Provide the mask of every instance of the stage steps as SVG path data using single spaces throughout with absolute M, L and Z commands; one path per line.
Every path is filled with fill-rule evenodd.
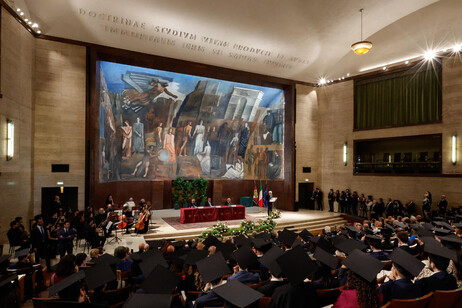
M 335 225 L 343 225 L 348 222 L 339 215 L 334 216 L 312 219 L 305 221 L 298 220 L 296 221 L 285 221 L 277 224 L 276 229 L 278 231 L 287 228 L 296 232 L 299 232 L 306 228 L 308 230 L 315 235 L 321 232 L 324 227 L 327 226 L 333 227 Z M 199 236 L 204 229 L 176 230 L 175 232 L 167 233 L 156 234 L 154 228 L 154 232 L 144 235 L 145 240 L 171 239 L 172 240 L 186 240 L 193 239 Z

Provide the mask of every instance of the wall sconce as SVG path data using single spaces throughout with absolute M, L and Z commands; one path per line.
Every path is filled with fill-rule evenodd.
M 452 143 L 451 156 L 452 164 L 454 164 L 455 165 L 457 161 L 457 137 L 458 136 L 454 135 L 452 137 Z
M 347 164 L 347 142 L 345 142 L 343 146 L 343 161 L 345 167 Z
M 13 159 L 14 155 L 14 121 L 10 120 L 7 120 L 7 161 Z

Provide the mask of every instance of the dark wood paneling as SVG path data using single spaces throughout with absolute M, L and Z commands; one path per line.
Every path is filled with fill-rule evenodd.
M 89 201 L 94 208 L 103 206 L 107 194 L 112 193 L 117 203 L 122 203 L 132 196 L 137 203 L 141 197 L 153 201 L 153 209 L 172 208 L 172 180 L 166 180 L 161 184 L 156 181 L 130 181 L 106 183 L 99 183 L 99 150 L 98 145 L 99 139 L 99 70 L 97 70 L 97 61 L 108 61 L 163 70 L 195 75 L 218 79 L 283 89 L 285 94 L 284 153 L 284 181 L 264 181 L 263 184 L 267 183 L 268 187 L 278 199 L 276 206 L 281 209 L 294 210 L 294 167 L 293 162 L 295 137 L 294 132 L 294 95 L 295 83 L 289 80 L 201 64 L 105 47 L 97 46 L 89 46 L 89 67 L 90 103 L 87 107 L 88 115 L 86 140 L 89 142 L 88 161 L 90 168 L 88 179 L 89 183 Z M 236 204 L 241 196 L 252 196 L 255 184 L 255 180 L 210 180 L 207 195 L 212 196 L 214 204 L 223 204 L 227 197 L 231 197 Z

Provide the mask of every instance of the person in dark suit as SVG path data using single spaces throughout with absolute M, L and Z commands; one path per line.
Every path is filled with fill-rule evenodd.
M 190 200 L 192 201 L 189 203 L 188 208 L 196 208 L 197 206 L 196 200 L 194 198 Z
M 214 206 L 212 202 L 212 199 L 209 197 L 205 203 L 205 207 L 212 207 Z
M 227 198 L 225 204 L 227 206 L 228 206 L 232 205 L 231 200 L 231 198 Z
M 267 211 L 269 217 L 272 212 L 273 206 L 273 202 L 271 202 L 269 201 L 273 198 L 272 191 L 269 191 L 267 195 L 266 195 Z
M 321 190 L 318 188 L 316 188 L 316 197 L 315 197 L 318 208 L 317 209 L 321 211 L 323 211 L 323 202 L 322 197 L 323 199 L 323 194 Z
M 37 215 L 34 217 L 35 223 L 31 231 L 32 247 L 35 253 L 35 262 L 40 264 L 40 259 L 43 258 L 46 260 L 46 265 L 49 270 L 51 266 L 48 245 L 48 238 L 45 226 L 44 225 L 43 217 L 41 215 Z
M 66 253 L 68 254 L 72 254 L 73 250 L 73 242 L 75 234 L 74 230 L 70 228 L 70 222 L 66 221 L 62 230 L 59 231 L 58 236 L 59 240 L 58 245 L 58 249 L 61 257 L 63 257 Z
M 396 234 L 398 241 L 398 249 L 401 249 L 412 255 L 415 255 L 416 253 L 413 249 L 409 247 L 409 242 L 408 233 L 405 231 L 401 231 Z
M 442 195 L 440 200 L 437 205 L 439 213 L 440 216 L 445 217 L 448 205 L 448 201 L 446 200 L 446 196 L 444 195 Z
M 333 212 L 334 210 L 333 205 L 334 207 L 334 192 L 332 188 L 331 188 L 328 194 L 329 211 L 329 212 Z
M 269 306 L 271 308 L 275 308 L 314 307 L 318 307 L 318 299 L 316 295 L 315 289 L 310 283 L 306 283 L 302 282 L 295 285 L 288 283 L 276 288 L 273 294 L 272 299 Z
M 217 307 L 224 306 L 224 299 L 218 296 L 213 290 L 216 286 L 219 286 L 222 282 L 222 278 L 219 278 L 206 284 L 203 291 L 201 291 L 201 292 L 195 301 L 194 308 L 213 307 Z
M 457 282 L 456 278 L 452 275 L 447 273 L 447 269 L 449 265 L 450 260 L 442 256 L 431 254 L 429 254 L 429 258 L 430 266 L 434 273 L 432 276 L 418 280 L 415 284 L 420 288 L 422 296 L 431 292 L 438 290 L 452 290 L 457 289 Z
M 262 293 L 266 297 L 272 297 L 273 294 L 276 289 L 277 288 L 286 284 L 287 282 L 284 281 L 283 278 L 279 278 L 272 275 L 270 281 L 267 282 L 261 286 L 256 289 L 258 292 Z

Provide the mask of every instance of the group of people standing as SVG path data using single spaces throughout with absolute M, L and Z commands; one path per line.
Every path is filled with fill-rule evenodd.
M 385 216 L 408 216 L 417 214 L 417 206 L 411 198 L 403 204 L 400 200 L 389 198 L 385 202 L 383 198 L 374 199 L 372 195 L 358 194 L 356 191 L 350 192 L 350 188 L 342 191 L 330 189 L 327 198 L 329 206 L 329 212 L 336 212 L 349 214 L 369 219 L 377 218 Z M 426 190 L 422 203 L 422 212 L 425 217 L 429 217 L 432 213 L 432 196 L 430 192 Z M 312 205 L 310 209 L 314 209 L 314 202 L 317 202 L 317 210 L 323 210 L 323 193 L 319 188 L 315 188 L 311 196 Z M 443 194 L 437 204 L 435 214 L 445 217 L 448 207 L 448 202 L 445 195 Z

